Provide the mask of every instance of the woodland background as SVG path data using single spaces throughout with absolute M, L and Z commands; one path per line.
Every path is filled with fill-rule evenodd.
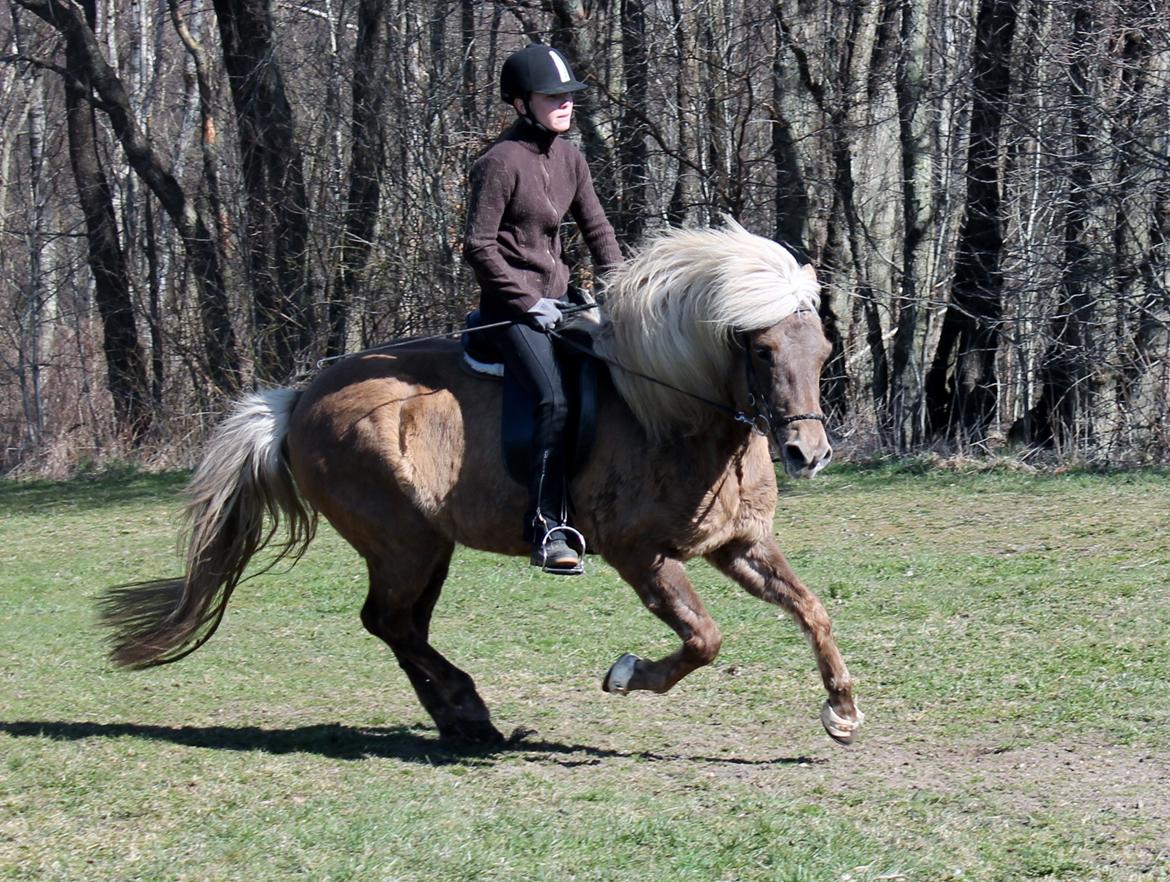
M 324 356 L 457 326 L 478 295 L 460 253 L 469 162 L 509 120 L 496 92 L 497 71 L 506 54 L 536 38 L 562 48 L 593 88 L 579 96 L 575 131 L 624 248 L 667 224 L 710 224 L 727 214 L 806 253 L 824 281 L 822 315 L 835 350 L 823 384 L 837 439 L 866 452 L 985 451 L 1113 464 L 1164 461 L 1170 456 L 1170 252 L 1170 11 L 1167 0 L 438 0 L 147 0 L 6 0 L 0 20 L 0 472 L 56 473 L 112 459 L 183 465 L 230 396 L 255 384 L 293 382 Z

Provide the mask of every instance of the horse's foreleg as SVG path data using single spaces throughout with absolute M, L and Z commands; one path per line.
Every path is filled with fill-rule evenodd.
M 796 577 L 776 543 L 770 538 L 757 544 L 733 543 L 708 556 L 709 561 L 753 595 L 781 607 L 795 619 L 805 634 L 814 652 L 822 680 L 829 696 L 822 710 L 822 722 L 829 735 L 841 743 L 848 744 L 852 742 L 864 718 L 853 698 L 851 677 L 832 635 L 830 619 L 819 599 Z
M 657 661 L 641 659 L 629 654 L 622 656 L 607 673 L 602 687 L 605 691 L 623 694 L 633 690 L 646 690 L 663 693 L 692 671 L 713 661 L 721 646 L 721 633 L 692 587 L 680 561 L 660 557 L 646 564 L 623 566 L 619 560 L 613 562 L 623 577 L 634 587 L 645 606 L 671 628 L 684 642 L 679 650 Z
M 422 705 L 434 721 L 442 737 L 478 743 L 502 742 L 504 738 L 491 722 L 489 710 L 478 693 L 472 678 L 449 661 L 429 644 L 428 634 L 431 615 L 446 577 L 452 549 L 446 546 L 425 566 L 413 567 L 423 562 L 393 558 L 393 566 L 370 562 L 370 590 L 361 615 L 364 627 L 387 643 L 410 681 Z

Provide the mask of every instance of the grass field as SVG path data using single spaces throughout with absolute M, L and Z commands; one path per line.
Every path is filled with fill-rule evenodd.
M 823 696 L 809 652 L 793 624 L 698 563 L 689 572 L 725 634 L 722 656 L 665 696 L 603 694 L 600 678 L 622 651 L 657 657 L 676 642 L 603 564 L 575 581 L 538 576 L 521 562 L 461 551 L 436 616 L 434 643 L 475 677 L 499 727 L 537 730 L 511 750 L 459 752 L 442 746 L 387 650 L 359 626 L 364 571 L 355 555 L 326 528 L 298 566 L 242 585 L 219 632 L 203 650 L 176 665 L 141 673 L 114 672 L 105 661 L 93 600 L 107 584 L 174 573 L 176 500 L 182 478 L 128 474 L 61 484 L 0 483 L 0 879 L 11 880 L 626 880 L 670 882 L 681 880 L 1170 880 L 1170 475 L 1144 473 L 1114 475 L 926 472 L 889 467 L 833 469 L 812 483 L 785 484 L 776 529 L 796 569 L 827 604 L 868 720 L 857 745 L 846 750 L 829 742 L 817 718 Z

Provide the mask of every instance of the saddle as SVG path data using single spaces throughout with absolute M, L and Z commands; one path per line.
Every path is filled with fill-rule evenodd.
M 461 337 L 464 353 L 464 367 L 477 375 L 502 379 L 501 439 L 504 463 L 509 476 L 518 483 L 526 485 L 536 454 L 534 442 L 536 401 L 520 384 L 509 378 L 497 349 L 493 330 L 468 333 L 484 323 L 477 309 L 467 315 L 466 329 Z M 572 478 L 587 459 L 595 440 L 599 386 L 600 362 L 586 353 L 592 352 L 592 331 L 596 326 L 590 322 L 570 321 L 552 337 L 569 404 L 570 413 L 566 433 L 566 478 Z

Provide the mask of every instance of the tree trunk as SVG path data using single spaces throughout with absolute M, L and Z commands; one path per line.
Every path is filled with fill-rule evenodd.
M 924 401 L 920 365 L 915 363 L 919 339 L 919 325 L 924 308 L 922 291 L 925 287 L 925 236 L 930 214 L 931 179 L 929 109 L 925 104 L 926 86 L 926 8 L 917 0 L 906 0 L 900 4 L 901 20 L 895 83 L 899 123 L 899 140 L 902 175 L 902 258 L 900 296 L 897 300 L 895 331 L 890 356 L 890 376 L 884 421 L 887 427 L 887 437 L 899 453 L 905 453 L 921 440 Z
M 1117 410 L 1117 441 L 1126 449 L 1157 449 L 1156 442 L 1170 443 L 1170 426 L 1166 425 L 1167 395 L 1170 390 L 1170 368 L 1165 357 L 1170 339 L 1170 288 L 1167 284 L 1167 266 L 1170 259 L 1170 180 L 1163 169 L 1149 163 L 1148 147 L 1165 157 L 1170 139 L 1170 109 L 1157 84 L 1167 82 L 1170 60 L 1150 38 L 1151 30 L 1134 27 L 1122 38 L 1122 71 L 1118 85 L 1118 105 L 1110 137 L 1119 155 L 1114 179 L 1118 206 L 1113 234 L 1113 289 L 1120 293 L 1115 345 L 1119 363 L 1114 392 Z
M 806 235 L 808 226 L 809 200 L 801 168 L 799 151 L 795 142 L 792 125 L 785 115 L 783 90 L 786 74 L 784 63 L 787 36 L 783 27 L 780 5 L 777 1 L 772 9 L 774 40 L 772 71 L 771 146 L 776 178 L 775 199 L 775 238 L 787 244 L 807 259 Z
M 460 72 L 462 85 L 462 118 L 465 132 L 478 130 L 479 112 L 477 101 L 476 54 L 476 0 L 460 0 L 460 42 L 462 53 Z
M 582 0 L 549 0 L 554 19 L 553 42 L 568 58 L 578 78 L 588 82 L 597 56 L 597 49 L 589 29 L 589 14 Z M 600 167 L 608 172 L 614 168 L 615 158 L 610 146 L 611 134 L 598 119 L 595 97 L 587 90 L 577 94 L 575 120 L 581 132 L 584 151 L 592 166 L 596 169 Z M 607 207 L 613 204 L 613 174 L 595 175 L 599 197 Z
M 621 0 L 622 43 L 623 67 L 625 86 L 623 101 L 624 110 L 618 134 L 618 152 L 620 167 L 621 193 L 615 226 L 620 239 L 631 244 L 640 240 L 644 231 L 648 204 L 648 179 L 645 113 L 648 92 L 645 32 L 645 13 L 642 0 Z
M 313 289 L 308 263 L 308 205 L 300 151 L 294 135 L 293 111 L 286 96 L 282 73 L 277 61 L 271 9 L 267 0 L 215 0 L 224 59 L 236 114 L 247 206 L 249 267 L 254 297 L 254 347 L 257 377 L 274 382 L 288 381 L 312 346 L 314 328 Z
M 381 119 L 386 88 L 384 68 L 379 62 L 385 55 L 387 45 L 384 20 L 384 0 L 360 0 L 352 93 L 352 140 L 349 190 L 345 210 L 345 228 L 340 245 L 341 253 L 333 297 L 329 305 L 329 332 L 327 355 L 334 356 L 344 353 L 347 344 L 350 307 L 357 298 L 372 245 L 378 216 L 381 179 L 380 172 L 384 154 L 384 134 Z
M 113 399 L 115 420 L 119 429 L 137 443 L 150 426 L 152 414 L 143 352 L 139 342 L 131 297 L 128 271 L 116 221 L 111 189 L 101 161 L 97 136 L 97 121 L 92 107 L 90 82 L 84 50 L 71 40 L 66 47 L 65 105 L 70 158 L 79 200 L 85 219 L 88 248 L 88 262 L 95 282 L 95 297 L 103 327 L 103 347 L 107 364 L 107 385 Z M 93 0 L 82 0 L 82 6 L 91 29 L 97 12 Z
M 675 58 L 678 73 L 674 89 L 678 115 L 677 124 L 678 134 L 674 181 L 667 212 L 668 221 L 674 225 L 682 225 L 688 221 L 698 200 L 700 165 L 698 157 L 698 120 L 695 112 L 693 90 L 698 82 L 697 59 L 696 17 L 685 8 L 686 0 L 671 0 Z
M 29 180 L 26 241 L 29 261 L 27 280 L 18 288 L 21 293 L 15 306 L 18 317 L 16 339 L 17 357 L 15 369 L 20 387 L 24 425 L 24 445 L 34 449 L 42 443 L 45 427 L 45 417 L 42 380 L 43 354 L 42 344 L 46 320 L 46 308 L 52 302 L 51 287 L 46 280 L 45 259 L 52 247 L 49 233 L 51 222 L 48 198 L 49 186 L 46 165 L 46 109 L 44 76 L 39 68 L 29 65 L 25 74 L 28 103 L 26 115 Z M 18 54 L 28 55 L 28 34 L 21 21 L 19 10 L 14 6 L 11 11 L 13 24 L 12 46 Z M 11 180 L 9 154 L 5 143 L 0 170 L 6 180 Z M 0 196 L 0 217 L 9 217 L 5 191 Z
M 186 16 L 181 12 L 178 0 L 168 0 L 173 26 L 191 57 L 195 72 L 200 123 L 200 154 L 202 163 L 204 196 L 216 235 L 209 244 L 222 264 L 223 250 L 230 234 L 230 228 L 221 197 L 219 180 L 218 129 L 215 116 L 216 92 L 212 76 L 210 60 L 202 43 L 188 25 Z
M 1030 431 L 1023 440 L 1043 444 L 1052 444 L 1067 450 L 1077 439 L 1088 442 L 1093 429 L 1089 416 L 1095 391 L 1093 379 L 1093 347 L 1090 330 L 1095 304 L 1090 287 L 1092 274 L 1087 236 L 1093 189 L 1092 172 L 1096 136 L 1090 114 L 1089 79 L 1094 50 L 1090 42 L 1091 16 L 1085 3 L 1077 3 L 1072 10 L 1071 58 L 1068 64 L 1071 149 L 1068 159 L 1069 188 L 1066 197 L 1060 296 L 1051 328 L 1052 340 L 1039 366 L 1040 396 L 1026 423 Z
M 960 443 L 984 444 L 996 414 L 997 398 L 996 360 L 1002 311 L 1003 274 L 1001 267 L 1003 245 L 999 163 L 1001 125 L 1009 96 L 1011 47 L 1017 16 L 1017 0 L 979 0 L 973 61 L 973 101 L 968 152 L 966 209 L 959 236 L 950 300 L 926 385 L 930 430 Z
M 853 165 L 855 122 L 851 115 L 856 96 L 864 93 L 877 34 L 880 6 L 872 0 L 852 4 L 842 10 L 848 17 L 846 30 L 838 45 L 840 56 L 835 61 L 833 90 L 837 98 L 830 112 L 828 129 L 836 205 L 831 217 L 831 223 L 845 226 L 838 254 L 847 264 L 853 283 L 858 307 L 865 325 L 865 338 L 871 361 L 869 386 L 873 404 L 879 418 L 878 429 L 885 432 L 884 405 L 888 398 L 889 368 L 882 322 L 876 293 L 870 278 L 867 235 L 859 211 Z

